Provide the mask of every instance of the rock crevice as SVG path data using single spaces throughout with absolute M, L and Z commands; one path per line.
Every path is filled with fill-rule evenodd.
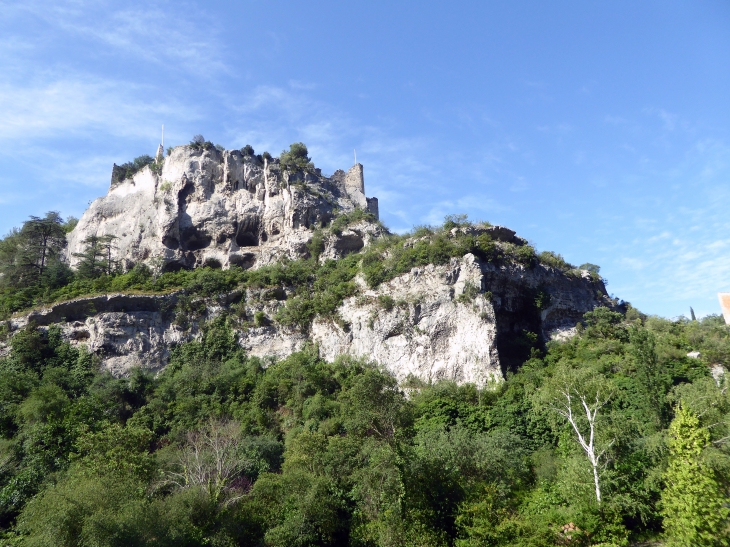
M 365 198 L 363 166 L 358 163 L 347 172 L 338 171 L 331 177 L 324 177 L 319 169 L 293 173 L 282 167 L 277 160 L 267 161 L 252 155 L 245 156 L 239 151 L 203 150 L 188 146 L 174 148 L 165 159 L 159 176 L 148 166 L 130 178 L 114 184 L 106 195 L 93 202 L 68 237 L 67 258 L 71 266 L 75 266 L 89 236 L 115 235 L 112 255 L 126 271 L 139 262 L 164 271 L 180 268 L 193 268 L 214 261 L 225 268 L 232 264 L 248 267 L 270 264 L 284 258 L 295 259 L 308 255 L 307 243 L 312 239 L 312 228 L 328 225 L 337 214 L 350 212 L 358 208 L 378 215 L 377 198 Z

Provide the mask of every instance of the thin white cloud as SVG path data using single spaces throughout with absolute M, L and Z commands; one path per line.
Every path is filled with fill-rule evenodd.
M 289 80 L 289 87 L 295 90 L 304 90 L 309 91 L 313 90 L 317 88 L 317 84 L 312 82 L 304 82 L 296 80 Z
M 148 100 L 149 95 L 154 95 L 153 90 L 119 81 L 82 78 L 77 79 L 63 78 L 23 85 L 10 83 L 0 84 L 0 141 L 13 141 L 31 138 L 45 138 L 76 133 L 87 133 L 99 131 L 103 134 L 126 137 L 148 135 L 151 128 L 170 117 L 182 117 L 194 119 L 200 116 L 187 105 L 174 100 Z
M 91 2 L 67 0 L 54 2 L 26 0 L 13 6 L 5 13 L 20 18 L 29 16 L 46 24 L 50 33 L 55 32 L 73 36 L 78 39 L 94 42 L 103 48 L 99 53 L 123 55 L 127 58 L 131 56 L 167 69 L 180 69 L 200 75 L 210 76 L 220 72 L 229 72 L 229 68 L 223 61 L 224 46 L 219 39 L 220 29 L 216 20 L 203 11 L 189 5 L 157 3 L 163 7 L 147 4 L 137 7 L 131 7 L 104 0 Z M 3 3 L 3 8 L 9 7 L 10 3 Z
M 679 121 L 679 115 L 661 108 L 649 107 L 643 110 L 645 114 L 659 118 L 662 123 L 662 127 L 667 131 L 673 131 L 677 128 Z

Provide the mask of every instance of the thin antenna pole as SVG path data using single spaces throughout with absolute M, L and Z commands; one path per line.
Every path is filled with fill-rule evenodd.
M 354 160 L 356 166 L 357 163 L 356 150 L 354 148 Z
M 164 150 L 164 123 L 162 126 L 162 139 L 161 144 Z

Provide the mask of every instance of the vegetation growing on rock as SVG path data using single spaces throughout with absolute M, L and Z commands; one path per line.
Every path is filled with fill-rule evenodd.
M 58 330 L 39 331 L 31 326 L 12 339 L 12 354 L 0 360 L 0 520 L 5 540 L 23 545 L 397 545 L 474 546 L 623 545 L 668 534 L 668 540 L 685 546 L 686 522 L 700 532 L 703 544 L 722 545 L 728 533 L 726 511 L 730 462 L 728 447 L 730 404 L 725 382 L 719 385 L 708 375 L 708 360 L 686 358 L 687 350 L 699 350 L 711 360 L 730 356 L 730 336 L 720 317 L 675 322 L 648 317 L 631 320 L 604 308 L 586 315 L 584 333 L 565 343 L 551 343 L 545 354 L 536 354 L 502 384 L 479 390 L 470 385 L 409 383 L 408 398 L 391 377 L 372 363 L 343 358 L 331 364 L 320 360 L 314 347 L 274 363 L 244 355 L 224 317 L 207 324 L 200 340 L 178 346 L 168 367 L 156 378 L 139 369 L 123 379 L 99 371 L 92 356 L 61 341 Z M 607 394 L 596 429 L 606 456 L 599 472 L 603 498 L 597 503 L 591 468 L 570 424 L 552 407 L 569 377 L 577 394 L 599 381 Z M 662 489 L 674 475 L 699 486 L 680 455 L 687 450 L 703 469 L 702 487 L 714 492 L 678 509 L 675 499 L 689 493 Z
M 143 155 L 134 159 L 133 161 L 124 163 L 118 166 L 115 164 L 112 171 L 112 185 L 117 184 L 125 180 L 133 177 L 138 172 L 148 165 L 154 165 L 155 159 L 148 155 Z
M 405 235 L 385 235 L 361 250 L 339 260 L 317 261 L 324 247 L 323 237 L 329 234 L 339 235 L 349 226 L 361 222 L 376 222 L 372 215 L 358 208 L 351 213 L 339 215 L 326 227 L 314 232 L 309 244 L 310 258 L 283 262 L 253 270 L 244 270 L 235 266 L 227 270 L 204 268 L 156 274 L 142 264 L 126 273 L 120 273 L 111 258 L 111 247 L 114 243 L 114 236 L 103 236 L 88 242 L 78 270 L 73 272 L 59 262 L 53 263 L 64 275 L 56 274 L 52 279 L 31 285 L 18 282 L 17 276 L 7 274 L 0 279 L 0 318 L 30 307 L 83 296 L 113 292 L 138 291 L 149 293 L 165 293 L 174 290 L 185 290 L 188 295 L 210 296 L 248 287 L 291 287 L 294 295 L 278 317 L 282 324 L 306 326 L 317 316 L 333 313 L 346 297 L 355 295 L 359 290 L 354 280 L 359 274 L 372 289 L 416 267 L 442 264 L 470 253 L 487 262 L 533 268 L 542 260 L 530 245 L 517 245 L 493 240 L 486 232 L 475 236 L 465 229 L 472 225 L 463 218 L 463 230 L 455 230 L 450 218 L 440 227 L 420 227 Z M 0 242 L 0 268 L 12 268 L 19 237 L 15 231 Z M 60 217 L 54 221 L 61 227 Z
M 0 241 L 0 320 L 35 306 L 104 293 L 150 293 L 158 320 L 187 335 L 169 346 L 169 364 L 156 375 L 138 367 L 117 378 L 101 367 L 102 352 L 115 352 L 113 343 L 93 354 L 61 329 L 78 320 L 46 315 L 42 326 L 16 319 L 0 324 L 0 542 L 4 545 L 66 545 L 435 546 L 440 547 L 587 545 L 622 546 L 660 539 L 672 545 L 727 545 L 730 540 L 730 402 L 727 377 L 716 372 L 730 361 L 730 331 L 720 317 L 668 322 L 607 298 L 597 264 L 572 265 L 556 252 L 540 252 L 507 228 L 469 222 L 465 215 L 449 215 L 442 226 L 423 226 L 401 236 L 388 233 L 360 190 L 359 202 L 334 204 L 338 186 L 363 170 L 331 177 L 326 197 L 304 182 L 316 174 L 304 143 L 295 143 L 276 160 L 264 151 L 274 173 L 291 175 L 292 194 L 314 196 L 330 207 L 320 217 L 297 217 L 298 258 L 245 270 L 210 253 L 193 262 L 204 267 L 171 271 L 153 262 L 121 265 L 114 252 L 117 233 L 78 238 L 74 271 L 62 259 L 66 235 L 76 223 L 53 212 L 31 219 Z M 428 334 L 442 346 L 441 334 L 483 364 L 497 345 L 504 381 L 477 385 L 431 380 L 437 363 L 427 361 L 428 376 L 395 376 L 384 365 L 347 356 L 323 360 L 327 345 L 314 335 L 324 322 L 335 326 L 339 337 L 370 336 L 385 316 L 392 322 L 382 329 L 384 338 L 409 341 Z M 304 349 L 279 358 L 247 355 L 239 335 L 294 332 Z M 430 306 L 452 317 L 465 313 L 477 327 L 458 339 L 454 325 L 406 321 Z M 264 232 L 255 214 L 229 235 L 250 249 Z M 391 288 L 433 275 L 429 286 L 447 305 Z M 576 336 L 548 342 L 543 320 L 554 311 Z M 223 149 L 198 135 L 186 147 L 206 157 L 229 157 Z M 119 183 L 145 166 L 161 167 L 146 156 L 114 169 Z M 483 354 L 464 347 L 488 324 L 490 345 Z M 119 317 L 117 337 L 137 319 L 123 310 L 111 310 Z M 83 319 L 94 324 L 96 298 Z M 234 191 L 255 191 L 238 180 Z M 531 277 L 533 284 L 513 282 L 512 277 Z M 278 183 L 258 190 L 282 192 Z M 240 154 L 254 156 L 248 144 Z

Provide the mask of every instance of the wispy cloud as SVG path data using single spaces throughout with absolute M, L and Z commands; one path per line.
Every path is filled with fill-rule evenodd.
M 129 56 L 170 69 L 180 69 L 209 76 L 221 71 L 226 72 L 230 69 L 223 61 L 224 46 L 219 39 L 220 29 L 217 21 L 207 13 L 189 4 L 179 5 L 159 2 L 135 7 L 120 7 L 117 3 L 105 0 L 91 1 L 70 0 L 54 2 L 26 0 L 21 3 L 2 3 L 5 13 L 17 17 L 29 16 L 46 24 L 51 31 L 71 35 L 75 38 L 94 43 L 106 49 L 98 53 Z
M 730 219 L 727 215 L 727 205 L 730 201 L 730 171 L 726 158 L 730 157 L 730 145 L 715 141 L 705 141 L 692 145 L 679 162 L 665 169 L 683 183 L 663 197 L 662 207 L 651 207 L 655 197 L 647 197 L 641 208 L 651 208 L 652 218 L 638 218 L 626 228 L 643 237 L 620 240 L 611 252 L 621 255 L 616 266 L 626 269 L 626 273 L 616 271 L 617 281 L 611 288 L 628 300 L 662 302 L 665 307 L 687 306 L 700 303 L 710 310 L 717 291 L 730 290 L 730 236 Z
M 644 112 L 649 115 L 657 117 L 662 123 L 663 128 L 668 131 L 674 131 L 677 126 L 679 118 L 677 114 L 669 112 L 662 108 L 649 107 L 644 109 Z
M 105 134 L 125 137 L 149 134 L 150 127 L 156 127 L 159 121 L 172 116 L 193 119 L 199 116 L 191 106 L 174 100 L 149 100 L 149 95 L 154 95 L 148 87 L 118 81 L 79 77 L 75 79 L 49 76 L 45 81 L 26 84 L 0 84 L 0 141 L 15 141 L 19 139 L 53 137 L 63 134 L 101 132 Z

